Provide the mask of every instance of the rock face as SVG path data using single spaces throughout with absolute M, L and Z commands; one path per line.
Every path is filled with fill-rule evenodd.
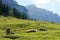
M 11 8 L 15 8 L 21 12 L 23 13 L 27 13 L 27 9 L 23 6 L 19 5 L 16 0 L 2 0 L 3 3 L 8 4 Z
M 38 8 L 34 5 L 30 5 L 26 7 L 28 10 L 29 16 L 30 14 L 30 20 L 31 18 L 34 19 L 43 21 L 54 22 L 60 23 L 60 16 L 56 13 L 54 13 L 50 11 L 40 8 Z

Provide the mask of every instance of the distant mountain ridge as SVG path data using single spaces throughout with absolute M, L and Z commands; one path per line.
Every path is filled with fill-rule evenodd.
M 60 16 L 57 14 L 47 10 L 40 8 L 38 8 L 34 5 L 30 5 L 26 7 L 28 10 L 29 16 L 30 14 L 30 19 L 34 19 L 44 21 L 53 22 L 60 23 Z
M 16 0 L 2 0 L 2 2 L 9 5 L 10 6 L 12 7 L 10 8 L 15 8 L 19 11 L 23 13 L 27 13 L 27 9 L 23 6 L 19 5 Z

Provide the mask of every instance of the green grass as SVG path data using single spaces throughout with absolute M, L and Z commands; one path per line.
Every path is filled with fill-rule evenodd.
M 16 34 L 9 34 L 12 36 L 19 36 L 19 38 L 14 40 L 60 40 L 60 24 L 48 22 L 34 21 L 28 20 L 18 19 L 11 17 L 6 17 L 8 18 L 4 17 L 1 17 L 0 20 L 0 40 L 12 40 L 8 38 L 4 38 L 4 37 L 6 34 L 6 29 L 9 27 L 12 29 L 10 30 Z M 30 29 L 37 29 L 37 32 L 35 32 L 27 33 L 26 31 Z M 45 28 L 46 30 L 47 31 L 42 31 L 38 30 L 41 28 Z M 6 20 L 5 21 L 5 19 L 6 19 Z M 17 31 L 14 31 L 15 30 Z

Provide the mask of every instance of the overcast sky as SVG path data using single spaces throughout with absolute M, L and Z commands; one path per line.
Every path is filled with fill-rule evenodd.
M 36 6 L 36 7 L 45 9 L 50 11 L 54 11 L 52 12 L 56 13 L 60 15 L 60 0 L 16 0 L 20 5 L 27 6 L 33 4 L 37 5 Z

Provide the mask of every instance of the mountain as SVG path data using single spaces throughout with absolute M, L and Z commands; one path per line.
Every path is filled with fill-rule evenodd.
M 8 4 L 11 8 L 15 8 L 19 11 L 23 13 L 27 13 L 27 9 L 23 6 L 19 5 L 16 0 L 2 0 L 3 3 Z
M 43 21 L 54 22 L 60 23 L 60 16 L 56 13 L 54 13 L 50 11 L 40 8 L 38 8 L 34 5 L 30 5 L 26 7 L 28 10 L 28 14 L 30 15 L 30 19 L 34 19 Z

